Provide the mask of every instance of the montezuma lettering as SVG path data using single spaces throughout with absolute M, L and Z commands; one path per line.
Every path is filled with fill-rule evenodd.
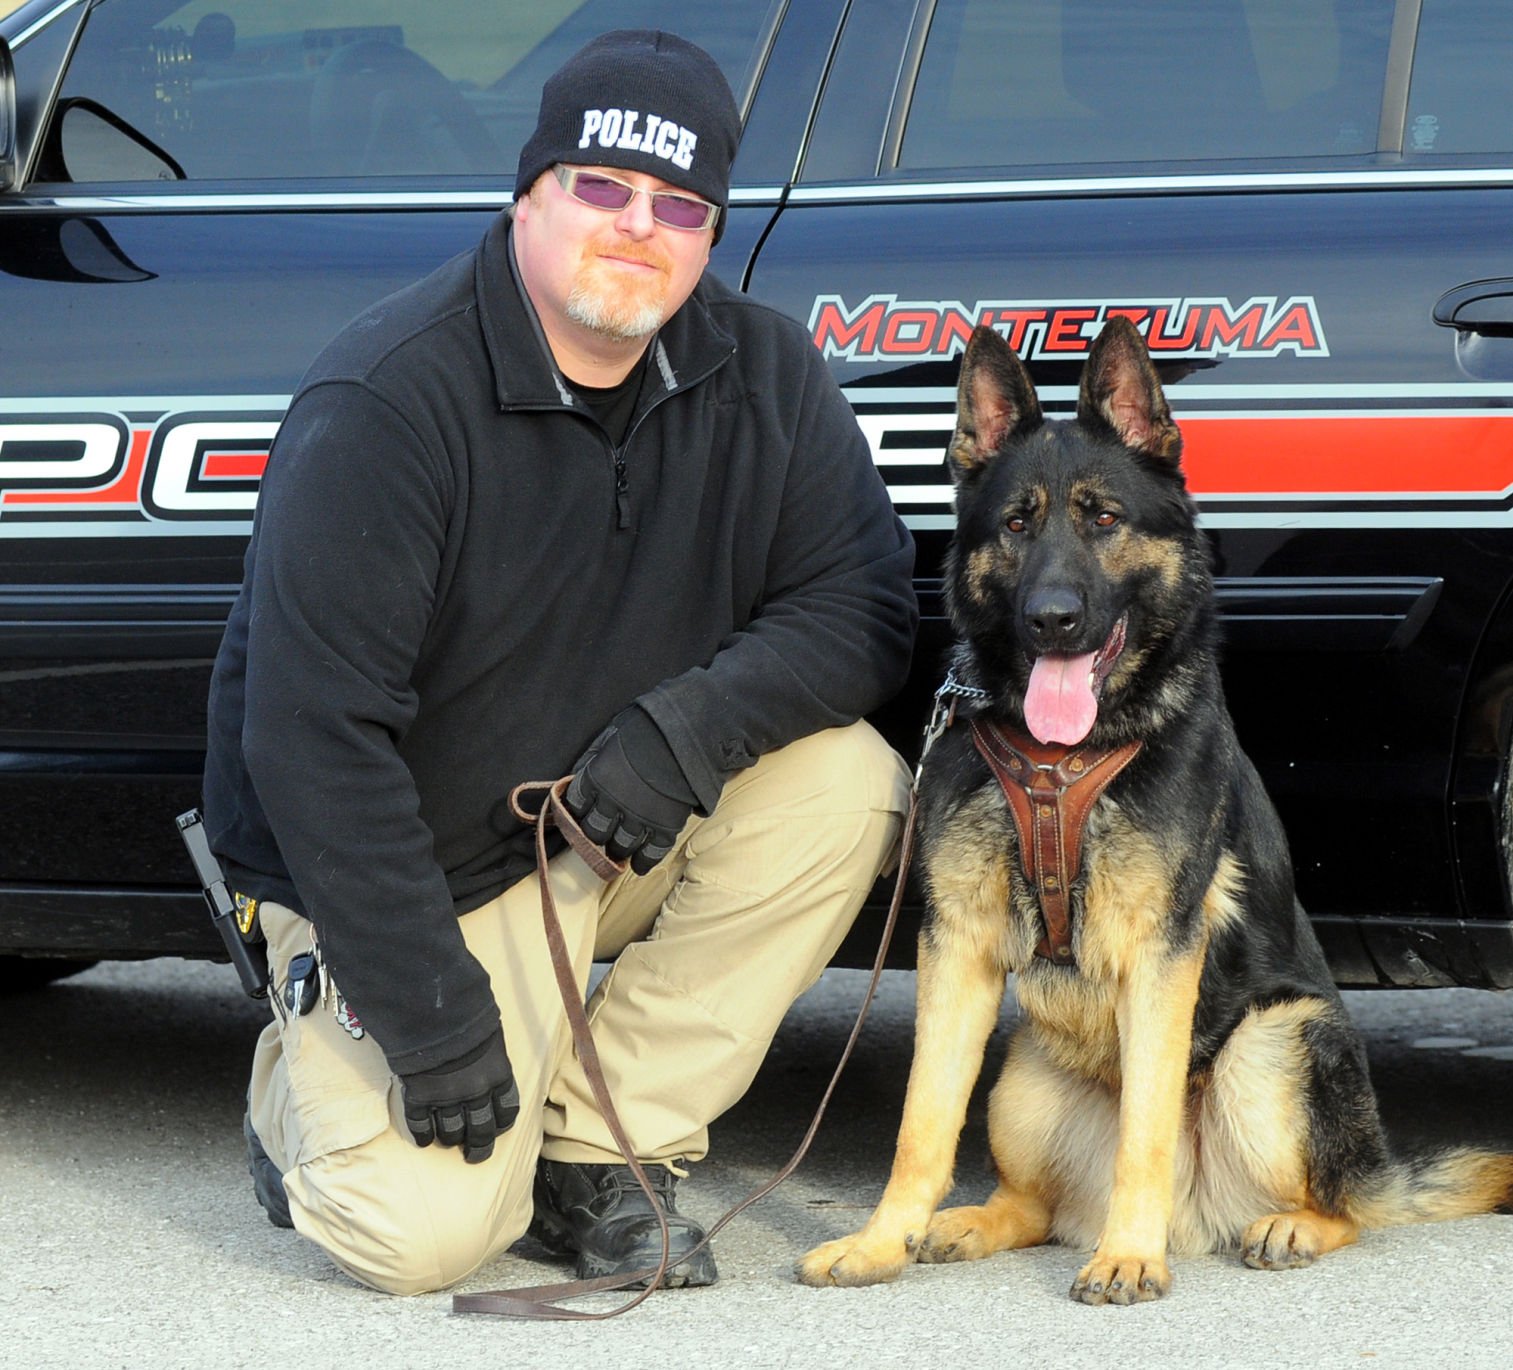
M 1316 303 L 1312 296 L 1253 296 L 1239 305 L 1222 297 L 1132 301 L 1068 302 L 1040 301 L 905 301 L 892 294 L 872 294 L 854 307 L 839 295 L 816 296 L 809 320 L 811 336 L 825 357 L 861 362 L 907 359 L 947 360 L 960 355 L 974 328 L 981 324 L 993 326 L 1024 359 L 1074 360 L 1084 357 L 1106 320 L 1118 315 L 1133 321 L 1154 357 L 1274 356 L 1288 351 L 1300 356 L 1326 357 L 1330 354 Z

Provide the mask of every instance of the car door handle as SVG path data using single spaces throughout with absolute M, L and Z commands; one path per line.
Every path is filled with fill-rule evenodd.
M 1438 325 L 1489 336 L 1513 336 L 1513 278 L 1494 278 L 1461 285 L 1443 294 L 1433 307 L 1433 320 Z

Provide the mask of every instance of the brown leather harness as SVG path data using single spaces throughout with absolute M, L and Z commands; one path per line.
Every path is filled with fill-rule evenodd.
M 1138 740 L 1114 747 L 1046 745 L 1021 732 L 981 718 L 970 720 L 971 738 L 1001 787 L 1016 826 L 1022 871 L 1039 901 L 1045 933 L 1035 947 L 1035 954 L 1063 966 L 1074 965 L 1071 922 L 1071 890 L 1080 871 L 1082 843 L 1090 810 L 1115 777 L 1135 758 L 1142 746 Z

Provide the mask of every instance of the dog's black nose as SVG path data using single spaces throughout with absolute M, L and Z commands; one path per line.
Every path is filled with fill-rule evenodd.
M 1024 620 L 1031 637 L 1043 648 L 1052 649 L 1070 639 L 1081 629 L 1085 612 L 1085 608 L 1081 595 L 1070 587 L 1046 587 L 1034 591 L 1025 599 Z

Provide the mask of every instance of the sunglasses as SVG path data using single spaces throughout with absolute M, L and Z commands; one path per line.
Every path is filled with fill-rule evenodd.
M 622 212 L 637 194 L 649 197 L 653 217 L 659 223 L 670 228 L 687 231 L 699 231 L 711 226 L 719 212 L 719 206 L 697 197 L 670 191 L 645 191 L 607 174 L 572 168 L 559 164 L 552 169 L 563 190 L 582 203 L 607 212 Z

